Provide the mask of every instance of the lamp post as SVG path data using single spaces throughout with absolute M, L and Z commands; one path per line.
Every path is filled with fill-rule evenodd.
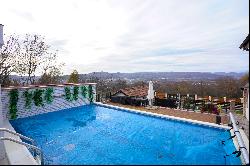
M 3 118 L 2 109 L 1 94 L 1 83 L 0 85 L 0 127 L 4 126 L 3 125 Z M 0 160 L 3 160 L 5 157 L 5 150 L 2 149 L 6 149 L 4 147 L 3 141 L 0 141 L 0 150 L 1 148 L 0 153 Z M 4 25 L 0 24 L 0 50 L 4 44 L 3 37 L 3 26 Z M 3 132 L 0 132 L 0 137 L 3 137 Z

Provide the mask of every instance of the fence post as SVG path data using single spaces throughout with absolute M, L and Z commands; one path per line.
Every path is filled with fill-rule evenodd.
M 235 101 L 230 101 L 230 111 L 234 111 L 235 109 Z
M 180 99 L 180 94 L 178 92 L 177 96 L 178 104 L 178 109 L 180 109 L 181 100 Z
M 226 97 L 223 97 L 224 102 L 226 102 Z
M 197 94 L 195 94 L 195 100 L 199 99 L 198 98 Z
M 169 94 L 165 93 L 165 97 L 167 100 L 168 96 L 168 95 Z

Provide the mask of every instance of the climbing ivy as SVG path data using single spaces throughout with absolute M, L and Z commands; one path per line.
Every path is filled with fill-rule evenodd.
M 88 88 L 88 93 L 89 101 L 92 102 L 93 102 L 93 90 L 91 85 L 89 85 Z
M 81 86 L 81 93 L 84 99 L 85 98 L 87 97 L 87 88 L 85 86 Z
M 70 87 L 66 87 L 64 88 L 65 92 L 65 97 L 67 101 L 72 101 L 73 99 L 72 100 L 72 95 L 70 91 Z
M 51 104 L 53 101 L 53 97 L 54 89 L 52 88 L 47 88 L 45 91 L 45 93 L 44 98 L 47 104 Z
M 79 87 L 78 86 L 74 86 L 73 91 L 73 99 L 76 100 L 78 99 L 79 89 Z
M 33 98 L 34 102 L 35 105 L 38 106 L 44 106 L 43 101 L 42 95 L 43 95 L 44 90 L 40 89 L 36 89 L 34 92 Z
M 32 98 L 33 94 L 31 90 L 31 92 L 28 90 L 27 90 L 23 92 L 23 96 L 25 97 L 25 107 L 29 109 L 31 108 Z
M 16 112 L 17 114 L 17 107 L 18 97 L 19 93 L 17 89 L 14 89 L 10 91 L 9 94 L 9 108 L 10 118 L 12 119 L 16 119 L 17 117 Z

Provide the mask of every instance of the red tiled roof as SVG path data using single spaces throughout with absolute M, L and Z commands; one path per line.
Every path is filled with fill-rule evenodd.
M 146 97 L 148 94 L 148 87 L 146 86 L 137 86 L 135 87 L 127 88 L 119 90 L 118 92 L 123 93 L 128 96 L 144 97 Z

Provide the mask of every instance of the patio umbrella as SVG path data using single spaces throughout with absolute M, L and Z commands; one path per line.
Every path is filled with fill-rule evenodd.
M 149 106 L 152 106 L 154 97 L 153 83 L 152 81 L 149 81 L 149 85 L 148 94 L 147 98 L 149 102 Z

